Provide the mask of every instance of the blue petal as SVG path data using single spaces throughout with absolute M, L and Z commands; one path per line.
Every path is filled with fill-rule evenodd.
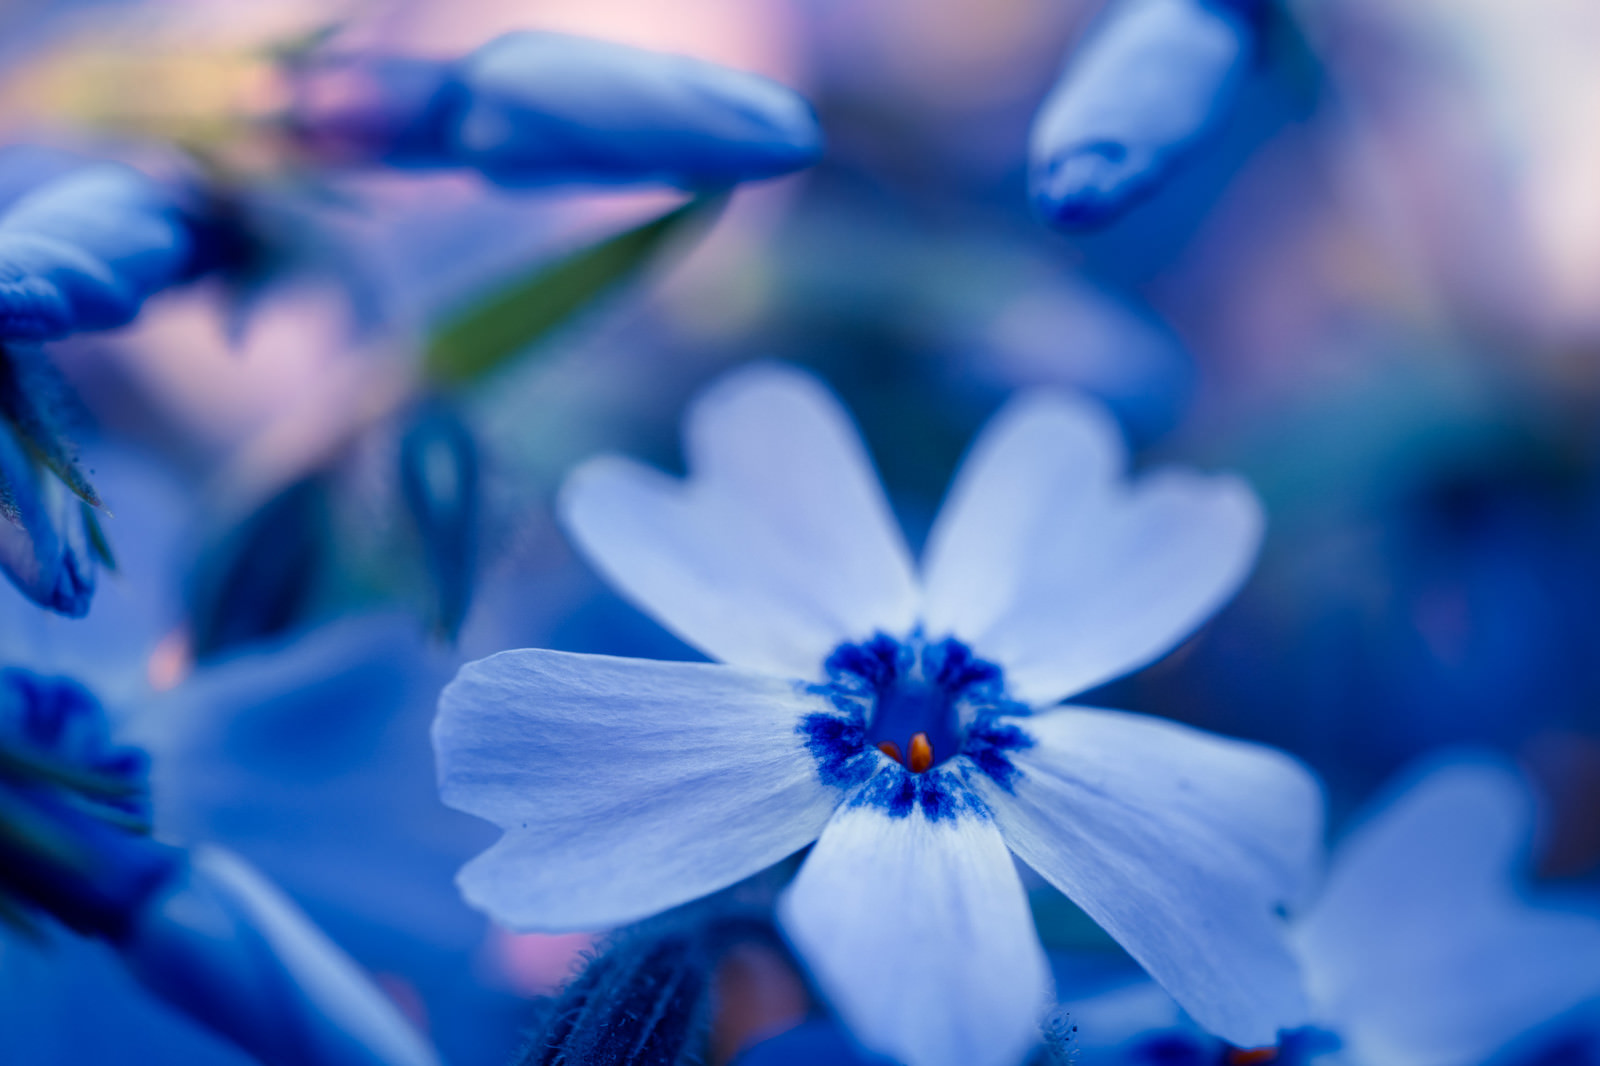
M 1016 869 L 994 824 L 977 813 L 933 821 L 919 811 L 894 819 L 875 807 L 851 804 L 838 811 L 780 903 L 781 924 L 838 1012 L 864 1044 L 909 1066 L 1014 1066 L 1039 1039 L 1038 1023 L 1050 992 L 1048 971 Z
M 1484 1061 L 1506 1042 L 1600 993 L 1600 916 L 1537 908 L 1525 901 L 1520 879 L 1533 833 L 1533 807 L 1527 788 L 1514 768 L 1485 758 L 1453 760 L 1427 770 L 1337 848 L 1326 890 L 1297 930 L 1311 991 L 1324 1025 L 1340 1033 L 1354 1060 L 1379 1066 L 1468 1066 Z
M 446 803 L 494 822 L 507 832 L 500 842 L 467 866 L 458 878 L 467 899 L 514 929 L 550 931 L 599 929 L 638 919 L 725 887 L 791 854 L 815 839 L 839 800 L 841 790 L 822 784 L 798 726 L 805 715 L 827 709 L 823 699 L 792 683 L 713 664 L 663 662 L 522 649 L 467 665 L 441 695 L 434 731 L 441 793 Z
M 182 212 L 161 187 L 138 172 L 119 165 L 104 164 L 85 167 L 48 182 L 20 198 L 0 219 L 0 336 L 15 339 L 51 339 L 76 330 L 110 328 L 131 321 L 146 297 L 180 279 L 188 266 L 193 243 Z
M 1248 15 L 1240 10 L 1254 5 L 1226 0 L 1121 0 L 1104 17 L 1039 110 L 1032 132 L 1030 186 L 1035 205 L 1048 220 L 1063 227 L 1090 226 L 1106 221 L 1163 180 L 1184 153 L 1210 130 L 1232 101 L 1253 46 L 1254 28 Z
M 1203 1027 L 1230 1042 L 1247 1048 L 1275 1043 L 1280 1030 L 1305 1024 L 1309 1010 L 1282 915 L 1305 897 L 1317 872 L 1321 850 L 1322 800 L 1319 785 L 1299 763 L 1276 750 L 1210 735 L 1166 720 L 1116 712 L 1068 708 L 1011 721 L 1035 742 L 1010 754 L 1019 772 L 1009 794 L 984 776 L 973 779 L 1011 848 L 1111 934 Z

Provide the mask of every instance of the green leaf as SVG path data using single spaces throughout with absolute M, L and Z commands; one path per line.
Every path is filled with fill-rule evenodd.
M 86 503 L 80 503 L 89 547 L 102 566 L 112 573 L 117 571 L 118 565 L 108 537 L 101 524 L 95 511 Z
M 700 197 L 662 216 L 540 268 L 441 323 L 432 334 L 424 362 L 426 378 L 437 385 L 460 385 L 478 380 L 524 352 L 601 295 L 637 273 L 674 238 L 712 218 L 726 200 L 724 196 Z

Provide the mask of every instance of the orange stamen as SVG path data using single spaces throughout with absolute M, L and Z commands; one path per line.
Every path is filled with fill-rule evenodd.
M 1278 1049 L 1275 1045 L 1248 1049 L 1240 1048 L 1231 1048 L 1226 1055 L 1229 1066 L 1260 1066 L 1276 1059 L 1278 1055 Z
M 904 764 L 903 757 L 898 745 L 891 741 L 883 741 L 877 744 L 877 748 L 886 755 L 898 763 Z
M 914 773 L 923 773 L 933 765 L 933 751 L 931 743 L 925 732 L 918 732 L 911 737 L 908 768 Z

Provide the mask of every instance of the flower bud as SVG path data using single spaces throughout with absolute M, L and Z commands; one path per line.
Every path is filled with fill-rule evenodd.
M 452 65 L 381 56 L 310 61 L 299 72 L 300 100 L 289 124 L 304 144 L 328 158 L 418 167 L 473 167 L 498 184 L 520 186 L 573 182 L 606 183 L 660 182 L 687 188 L 719 187 L 785 173 L 813 164 L 821 153 L 822 135 L 810 106 L 793 91 L 769 79 L 703 61 L 557 33 L 523 32 L 504 35 Z
M 1031 132 L 1030 189 L 1035 206 L 1049 222 L 1067 228 L 1090 227 L 1110 220 L 1165 180 L 1182 156 L 1215 126 L 1232 102 L 1255 44 L 1254 0 L 1119 0 L 1094 29 L 1040 109 Z

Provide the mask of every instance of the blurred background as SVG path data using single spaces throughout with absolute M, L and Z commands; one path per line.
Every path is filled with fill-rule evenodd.
M 111 515 L 102 522 L 118 561 L 83 620 L 54 617 L 0 587 L 0 654 L 8 664 L 74 675 L 97 691 L 128 738 L 151 751 L 157 833 L 223 842 L 259 865 L 365 966 L 455 1062 L 500 1062 L 516 1042 L 529 1000 L 558 986 L 589 942 L 583 937 L 517 937 L 492 929 L 457 900 L 451 876 L 494 830 L 437 804 L 427 732 L 437 691 L 460 661 L 514 646 L 689 659 L 696 654 L 614 596 L 575 556 L 552 521 L 552 494 L 571 464 L 604 449 L 682 470 L 676 431 L 685 400 L 733 364 L 776 358 L 816 369 L 855 411 L 912 545 L 918 547 L 967 441 L 1013 390 L 1041 386 L 1087 390 L 1115 411 L 1141 462 L 1240 470 L 1265 498 L 1270 527 L 1261 563 L 1239 598 L 1178 652 L 1083 702 L 1157 713 L 1292 750 L 1327 781 L 1336 824 L 1408 760 L 1446 745 L 1489 744 L 1521 761 L 1542 789 L 1542 874 L 1569 883 L 1595 878 L 1600 861 L 1600 190 L 1600 7 L 1587 0 L 1300 0 L 1262 13 L 1259 51 L 1223 127 L 1153 196 L 1094 233 L 1056 234 L 1032 214 L 1026 193 L 1028 125 L 1100 5 L 1092 0 L 451 0 L 341 5 L 153 1 L 0 5 L 1 172 L 80 157 L 124 159 L 155 175 L 201 175 L 258 239 L 244 268 L 156 296 L 132 327 L 71 338 L 48 349 L 79 399 L 75 434 Z M 315 45 L 450 59 L 514 28 L 558 29 L 713 60 L 793 85 L 815 104 L 829 144 L 817 168 L 750 188 L 477 385 L 419 402 L 412 386 L 431 330 L 500 285 L 679 205 L 683 195 L 654 189 L 495 189 L 476 176 L 311 165 L 259 133 L 259 118 L 284 107 L 295 48 Z M 192 1062 L 245 1060 L 136 996 L 95 946 L 63 937 L 47 949 L 0 940 L 0 1030 L 85 1061 L 154 1026 Z M 1040 882 L 1034 901 L 1048 947 L 1114 953 L 1111 943 Z M 415 501 L 438 462 L 474 502 L 462 523 L 440 528 Z M 63 1005 L 99 994 L 108 1018 L 90 1034 L 37 1007 L 52 986 Z

